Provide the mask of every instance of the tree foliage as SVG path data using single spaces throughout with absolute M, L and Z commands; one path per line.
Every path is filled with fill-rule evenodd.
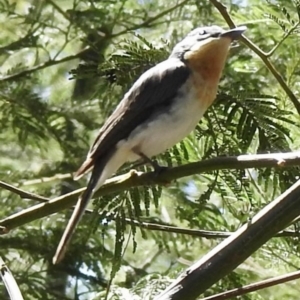
M 19 1 L 0 0 L 0 22 L 1 26 L 0 47 L 0 160 L 2 181 L 29 192 L 53 199 L 86 185 L 86 178 L 74 183 L 71 173 L 75 171 L 83 160 L 97 131 L 131 85 L 143 72 L 168 57 L 173 46 L 191 29 L 201 25 L 216 24 L 226 28 L 229 21 L 215 7 L 216 1 L 195 1 L 71 0 Z M 0 255 L 16 278 L 25 299 L 104 299 L 110 285 L 109 299 L 151 299 L 160 292 L 189 265 L 219 244 L 221 238 L 196 237 L 192 230 L 206 230 L 214 232 L 232 232 L 251 219 L 254 214 L 298 180 L 300 170 L 296 165 L 289 168 L 259 168 L 228 170 L 214 170 L 179 179 L 171 183 L 130 188 L 107 194 L 93 201 L 94 212 L 85 214 L 64 261 L 56 267 L 50 263 L 71 211 L 67 209 L 29 223 L 1 236 L 2 245 Z M 258 1 L 228 1 L 221 2 L 227 6 L 227 13 L 235 23 L 247 25 L 247 41 L 240 42 L 233 47 L 222 77 L 216 101 L 202 119 L 192 134 L 157 159 L 162 165 L 175 166 L 217 157 L 262 153 L 278 153 L 294 151 L 299 148 L 299 76 L 300 1 L 294 0 Z M 205 292 L 206 296 L 249 283 L 298 269 L 299 251 L 298 229 L 299 223 L 296 219 L 289 229 L 295 231 L 294 235 L 272 239 L 233 272 Z M 36 199 L 20 196 L 6 188 L 1 188 L 0 194 L 2 202 L 1 219 L 22 211 L 38 203 Z M 242 296 L 239 299 L 298 299 L 299 286 L 290 284 L 279 286 Z M 138 171 L 148 172 L 152 170 L 146 165 L 134 166 Z M 128 163 L 117 174 L 124 174 L 134 167 Z M 4 285 L 0 286 L 1 299 L 8 299 Z M 186 230 L 184 234 L 173 232 L 169 225 Z

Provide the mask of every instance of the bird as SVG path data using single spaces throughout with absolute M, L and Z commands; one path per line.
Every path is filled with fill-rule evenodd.
M 57 264 L 63 259 L 72 236 L 82 216 L 89 201 L 97 189 L 103 185 L 106 179 L 110 178 L 124 163 L 142 160 L 152 165 L 155 171 L 159 171 L 160 166 L 150 158 L 164 152 L 186 137 L 196 127 L 203 115 L 213 102 L 216 97 L 219 82 L 232 41 L 239 39 L 246 29 L 245 25 L 226 30 L 216 25 L 203 27 L 199 27 L 191 31 L 183 40 L 176 44 L 168 58 L 149 69 L 139 77 L 104 123 L 89 151 L 85 160 L 74 176 L 74 180 L 77 180 L 91 170 L 91 175 L 85 190 L 79 198 L 53 258 L 53 264 Z

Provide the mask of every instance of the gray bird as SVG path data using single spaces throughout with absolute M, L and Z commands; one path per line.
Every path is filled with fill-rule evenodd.
M 219 81 L 227 56 L 232 41 L 238 39 L 247 28 L 243 26 L 228 30 L 224 30 L 217 26 L 196 28 L 175 46 L 169 58 L 148 70 L 136 81 L 104 124 L 90 150 L 85 161 L 76 173 L 74 179 L 78 179 L 88 171 L 93 170 L 86 189 L 80 197 L 60 242 L 53 260 L 54 265 L 62 260 L 69 244 L 73 233 L 84 212 L 87 205 L 96 190 L 126 162 L 133 162 L 140 159 L 152 163 L 150 158 L 163 152 L 183 139 L 194 129 L 205 112 L 213 102 L 216 96 Z

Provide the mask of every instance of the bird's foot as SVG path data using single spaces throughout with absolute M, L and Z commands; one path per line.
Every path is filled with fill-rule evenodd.
M 169 168 L 165 166 L 161 166 L 156 160 L 153 160 L 144 155 L 143 157 L 144 161 L 148 163 L 153 167 L 155 175 L 158 176 L 162 173 L 168 169 Z
M 169 167 L 159 165 L 156 161 L 152 161 L 152 165 L 154 169 L 153 173 L 152 171 L 153 176 L 153 180 L 164 186 L 168 186 L 171 182 L 167 180 L 161 179 L 159 178 L 160 176 L 161 175 L 169 169 Z
M 154 168 L 154 172 L 156 176 L 158 176 L 169 169 L 169 167 L 159 165 L 156 161 L 152 161 L 152 167 Z
M 154 178 L 152 179 L 155 181 L 157 181 L 157 177 L 158 177 L 164 172 L 168 170 L 168 167 L 163 166 L 159 165 L 157 161 L 151 159 L 143 153 L 141 152 L 136 151 L 135 153 L 141 157 L 144 161 L 146 163 L 150 164 L 153 168 L 154 169 L 153 174 Z M 161 180 L 160 180 L 160 184 L 167 185 L 171 183 L 169 181 Z

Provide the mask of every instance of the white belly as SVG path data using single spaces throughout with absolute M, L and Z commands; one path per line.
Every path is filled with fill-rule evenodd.
M 207 104 L 199 100 L 191 82 L 184 85 L 184 88 L 181 88 L 181 92 L 188 96 L 183 100 L 180 92 L 179 95 L 168 112 L 157 116 L 151 120 L 137 127 L 125 141 L 125 139 L 119 142 L 117 146 L 121 152 L 127 152 L 127 161 L 134 161 L 141 158 L 131 151 L 133 148 L 137 149 L 148 157 L 151 157 L 160 154 L 173 146 L 184 138 L 194 129 L 205 112 L 207 108 Z

